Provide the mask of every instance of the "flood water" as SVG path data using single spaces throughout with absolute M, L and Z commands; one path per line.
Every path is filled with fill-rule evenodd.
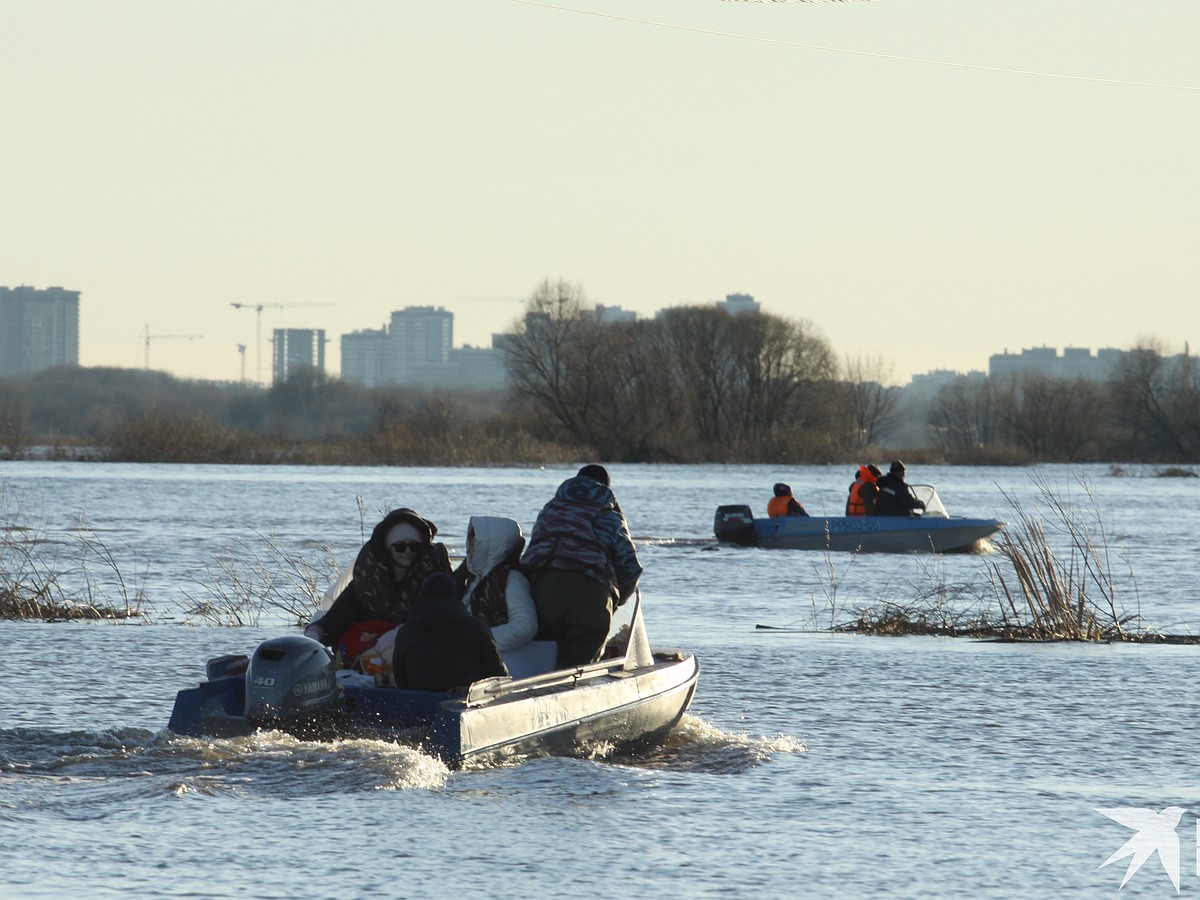
M 949 608 L 988 603 L 990 555 L 879 556 L 712 547 L 712 519 L 718 504 L 750 503 L 761 516 L 773 482 L 787 480 L 810 512 L 840 513 L 854 467 L 611 466 L 614 487 L 640 548 L 645 620 L 653 643 L 695 651 L 702 675 L 690 712 L 664 748 L 628 758 L 550 759 L 456 773 L 412 747 L 373 741 L 303 742 L 274 733 L 229 740 L 179 738 L 165 730 L 175 692 L 202 679 L 205 660 L 296 628 L 276 606 L 238 627 L 211 624 L 193 611 L 199 599 L 246 617 L 237 590 L 293 592 L 305 574 L 348 564 L 383 509 L 404 505 L 435 521 L 452 553 L 462 553 L 470 514 L 511 515 L 528 532 L 541 506 L 573 468 L 387 469 L 160 466 L 23 462 L 0 464 L 0 507 L 10 532 L 80 590 L 116 606 L 138 599 L 146 615 L 128 624 L 0 622 L 0 882 L 0 896 L 345 897 L 717 896 L 760 897 L 1115 897 L 1130 859 L 1099 867 L 1135 833 L 1097 808 L 1186 809 L 1176 829 L 1181 894 L 1196 896 L 1200 777 L 1193 734 L 1200 709 L 1196 646 L 1016 645 L 941 638 L 874 638 L 819 631 L 850 620 L 860 607 L 944 596 Z M 910 466 L 909 481 L 935 484 L 949 513 L 1017 519 L 1013 505 L 1054 519 L 1034 478 L 1042 478 L 1102 536 L 1123 609 L 1162 632 L 1199 634 L 1200 479 L 1156 478 L 1151 468 L 976 469 Z M 1132 876 L 1118 896 L 1174 896 L 1172 881 L 1155 854 Z M 268 587 L 264 579 L 297 561 L 305 571 Z M 1050 528 L 1048 540 L 1066 560 L 1070 543 Z

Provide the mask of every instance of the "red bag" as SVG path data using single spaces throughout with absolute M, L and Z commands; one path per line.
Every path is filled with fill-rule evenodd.
M 352 665 L 363 652 L 371 647 L 382 634 L 396 627 L 396 623 L 385 620 L 367 620 L 353 623 L 342 636 L 339 640 L 336 649 L 341 655 L 347 666 Z

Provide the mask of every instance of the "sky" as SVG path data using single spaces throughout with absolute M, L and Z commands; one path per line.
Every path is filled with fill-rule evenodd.
M 589 300 L 651 316 L 659 309 L 749 293 L 770 313 L 806 321 L 843 357 L 866 362 L 892 384 L 930 370 L 986 371 L 989 355 L 1032 347 L 1129 347 L 1151 339 L 1173 353 L 1200 339 L 1200 53 L 1200 4 L 1193 0 L 1004 0 L 872 0 L 820 3 L 707 0 L 354 0 L 347 2 L 232 0 L 0 0 L 0 285 L 80 290 L 81 365 L 137 367 L 148 365 L 180 377 L 234 380 L 269 366 L 272 328 L 325 328 L 328 370 L 339 372 L 339 335 L 384 325 L 396 308 L 436 305 L 455 313 L 455 345 L 485 346 L 519 317 L 524 301 L 545 278 L 578 284 Z

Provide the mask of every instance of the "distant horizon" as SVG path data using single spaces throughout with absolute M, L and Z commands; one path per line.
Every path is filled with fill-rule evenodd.
M 980 372 L 987 375 L 992 357 L 1006 355 L 1018 356 L 1029 351 L 1054 349 L 1060 359 L 1064 350 L 1087 350 L 1093 358 L 1101 350 L 1129 351 L 1137 346 L 1135 342 L 1123 347 L 1116 347 L 1109 345 L 1102 347 L 1086 347 L 1076 344 L 1043 344 L 1024 346 L 1016 350 L 1004 349 L 989 353 L 981 366 L 963 369 L 946 366 L 937 366 L 921 371 L 910 372 L 904 381 L 894 382 L 901 386 L 909 384 L 918 376 L 933 375 L 942 372 L 953 372 L 962 376 Z M 333 334 L 325 327 L 327 345 L 325 373 L 340 377 L 341 368 L 339 339 L 346 334 L 377 328 L 387 328 L 392 313 L 400 309 L 416 307 L 446 308 L 438 304 L 417 303 L 388 311 L 379 326 L 364 325 L 350 331 Z M 457 349 L 466 347 L 492 349 L 492 335 L 503 332 L 489 332 L 486 342 L 475 342 L 459 338 L 459 316 L 450 310 L 454 317 L 454 340 L 452 346 Z M 263 329 L 264 339 L 264 373 L 265 386 L 270 386 L 270 366 L 271 338 L 274 327 L 269 331 L 264 323 Z M 91 365 L 98 367 L 129 368 L 145 368 L 140 365 L 111 365 L 107 363 L 84 363 L 84 347 L 86 342 L 81 324 L 80 345 L 80 366 Z M 169 367 L 150 365 L 151 370 L 165 371 L 178 377 L 217 382 L 238 381 L 241 378 L 209 378 L 179 375 L 170 371 Z M 292 324 L 275 328 L 286 329 L 320 330 L 322 326 Z M 251 345 L 247 344 L 247 374 L 251 372 L 252 358 Z M 83 316 L 85 294 L 81 291 L 81 321 Z M 844 358 L 837 347 L 832 347 L 841 362 Z M 626 310 L 618 303 L 604 305 L 619 309 Z M 722 301 L 715 300 L 706 303 L 688 305 L 710 305 Z M 637 320 L 641 321 L 654 317 L 639 315 Z M 143 345 L 139 352 L 144 352 L 144 336 L 138 336 Z M 813 322 L 816 329 L 820 331 L 818 323 Z M 1181 352 L 1168 348 L 1170 353 Z M 158 345 L 152 345 L 152 355 L 154 348 Z
M 1101 350 L 1127 351 L 1135 348 L 1141 340 L 1150 340 L 1166 347 L 1165 342 L 1153 336 L 1142 335 L 1132 343 L 1121 347 L 1111 345 L 1088 347 L 1077 344 L 1035 344 L 1012 350 L 1006 348 L 988 353 L 981 367 L 961 368 L 938 366 L 908 373 L 902 381 L 896 372 L 891 383 L 901 386 L 910 384 L 916 377 L 948 372 L 964 375 L 976 373 L 988 374 L 992 357 L 1007 355 L 1018 356 L 1031 351 L 1053 349 L 1059 358 L 1067 350 L 1086 350 L 1093 357 Z M 340 342 L 342 335 L 388 327 L 392 313 L 406 308 L 423 307 L 448 311 L 453 315 L 454 338 L 452 346 L 457 349 L 466 347 L 492 349 L 492 336 L 503 332 L 489 331 L 485 341 L 463 339 L 460 335 L 460 316 L 441 303 L 414 303 L 388 310 L 378 326 L 364 325 L 343 332 L 333 333 L 326 327 L 326 374 L 341 377 Z M 85 357 L 86 335 L 83 324 L 87 292 L 63 285 L 22 285 L 0 285 L 4 288 L 28 287 L 37 290 L 63 289 L 80 293 L 80 366 L 143 369 L 145 365 L 127 365 L 111 362 L 86 362 Z M 151 370 L 162 371 L 179 378 L 219 383 L 240 382 L 240 350 L 238 378 L 214 378 L 179 373 L 155 361 L 155 355 L 169 357 L 171 345 L 153 343 L 151 347 Z M 322 326 L 294 324 L 269 327 L 263 322 L 263 383 L 269 387 L 271 379 L 272 334 L 275 329 L 321 330 Z M 202 336 L 150 333 L 152 341 L 203 340 Z M 637 313 L 638 321 L 649 319 L 662 310 L 682 305 L 704 306 L 722 303 L 724 298 L 693 304 L 676 304 L 656 310 L 648 315 Z M 247 381 L 251 381 L 254 365 L 253 340 L 245 342 Z M 137 356 L 144 362 L 146 354 L 146 330 L 137 335 Z M 742 293 L 758 302 L 763 312 L 770 312 L 751 292 L 731 292 L 725 296 Z M 1188 345 L 1185 341 L 1181 348 L 1165 347 L 1169 356 L 1179 353 Z M 616 302 L 601 305 L 634 313 Z M 833 352 L 843 362 L 846 356 L 834 345 Z M 256 304 L 240 304 L 256 315 Z M 523 308 L 526 301 L 505 299 L 505 302 L 520 303 Z M 589 309 L 601 302 L 588 299 Z M 820 332 L 819 323 L 811 322 L 816 331 Z M 263 315 L 272 307 L 264 303 Z M 519 321 L 520 315 L 513 315 L 513 324 Z M 886 370 L 888 360 L 882 361 Z

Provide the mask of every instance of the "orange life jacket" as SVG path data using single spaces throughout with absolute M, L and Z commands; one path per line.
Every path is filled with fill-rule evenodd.
M 860 466 L 858 477 L 849 487 L 849 498 L 846 512 L 846 516 L 863 516 L 867 514 L 866 505 L 862 496 L 862 489 L 868 484 L 876 483 L 876 478 L 866 466 Z
M 794 498 L 790 496 L 774 496 L 769 500 L 767 508 L 768 517 L 783 517 L 788 515 L 789 502 Z

